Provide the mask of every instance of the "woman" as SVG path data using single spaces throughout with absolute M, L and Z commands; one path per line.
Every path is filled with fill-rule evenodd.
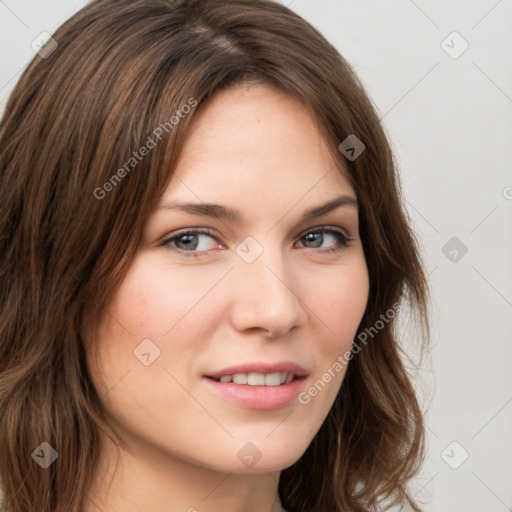
M 58 29 L 51 42 L 30 64 L 9 98 L 0 129 L 2 299 L 0 335 L 0 471 L 6 512 L 122 511 L 338 512 L 376 510 L 380 505 L 407 504 L 419 511 L 406 486 L 420 467 L 425 445 L 422 413 L 402 360 L 394 322 L 403 304 L 415 307 L 426 333 L 426 284 L 415 241 L 403 211 L 389 144 L 363 87 L 341 55 L 309 24 L 282 5 L 266 0 L 95 0 Z

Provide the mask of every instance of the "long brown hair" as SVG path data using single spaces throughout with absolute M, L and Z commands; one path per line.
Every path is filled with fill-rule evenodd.
M 317 119 L 336 160 L 347 169 L 359 202 L 360 232 L 370 277 L 370 295 L 358 333 L 368 332 L 398 302 L 413 306 L 423 330 L 422 343 L 428 339 L 427 288 L 417 246 L 404 211 L 392 153 L 384 131 L 362 84 L 337 50 L 304 19 L 278 3 L 265 0 L 95 0 L 76 14 L 52 35 L 57 43 L 34 57 L 11 94 L 0 127 L 0 418 L 0 471 L 6 512 L 66 512 L 83 509 L 98 460 L 99 429 L 107 429 L 105 412 L 85 368 L 86 331 L 96 325 L 134 257 L 147 218 L 170 179 L 189 127 L 200 105 L 220 89 L 253 82 L 271 84 L 299 98 Z M 408 491 L 408 482 L 418 471 L 424 455 L 424 423 L 397 336 L 395 318 L 390 316 L 349 364 L 341 390 L 325 422 L 303 456 L 280 475 L 279 492 L 284 506 L 292 512 L 373 511 L 381 502 L 410 504 L 416 512 L 420 510 Z M 58 452 L 58 460 L 43 470 L 31 454 L 44 441 Z M 365 149 L 356 159 L 346 158 L 337 146 L 352 134 L 365 144 Z M 155 144 L 143 159 L 133 155 L 149 143 L 149 137 Z M 180 109 L 191 104 L 187 116 Z

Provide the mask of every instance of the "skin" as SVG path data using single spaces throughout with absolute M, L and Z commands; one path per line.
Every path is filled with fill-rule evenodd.
M 277 512 L 281 510 L 277 493 L 280 471 L 298 461 L 323 423 L 340 388 L 346 367 L 305 405 L 296 401 L 275 410 L 259 410 L 240 406 L 212 393 L 205 384 L 203 374 L 245 362 L 295 361 L 309 372 L 302 389 L 307 390 L 351 345 L 367 304 L 369 286 L 367 269 L 358 229 L 358 208 L 347 204 L 313 219 L 300 223 L 302 212 L 342 195 L 357 198 L 343 169 L 338 169 L 311 115 L 297 99 L 268 85 L 244 85 L 218 93 L 197 112 L 174 176 L 149 220 L 138 252 L 100 324 L 88 356 L 88 369 L 108 414 L 121 447 L 118 467 L 112 441 L 103 434 L 99 473 L 89 493 L 88 512 L 182 511 L 187 512 Z M 239 211 L 244 222 L 210 218 L 160 206 L 172 202 L 216 203 Z M 151 339 L 161 354 L 147 367 L 133 354 L 143 339 Z M 264 251 L 250 264 L 235 251 L 249 235 Z M 236 454 L 249 442 L 256 446 L 262 458 L 252 467 L 245 466 Z M 179 236 L 165 245 L 165 241 L 184 228 L 210 228 L 212 234 L 189 238 L 187 246 Z M 338 228 L 351 239 L 345 248 L 334 235 L 317 229 L 323 226 Z M 244 246 L 252 256 L 258 245 Z M 313 239 L 304 236 L 313 230 Z

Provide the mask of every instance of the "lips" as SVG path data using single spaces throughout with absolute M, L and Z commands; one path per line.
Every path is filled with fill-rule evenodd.
M 269 363 L 251 363 L 224 368 L 204 375 L 205 383 L 210 390 L 220 396 L 240 406 L 252 409 L 277 409 L 290 404 L 298 395 L 303 387 L 308 372 L 301 366 L 292 362 Z

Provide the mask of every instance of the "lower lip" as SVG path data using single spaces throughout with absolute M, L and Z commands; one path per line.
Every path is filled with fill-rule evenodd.
M 206 377 L 204 379 L 208 388 L 222 397 L 235 403 L 240 406 L 252 409 L 269 410 L 275 410 L 286 406 L 293 402 L 298 396 L 304 385 L 305 378 L 296 379 L 289 383 L 278 386 L 259 386 L 243 385 L 231 383 L 222 383 Z

